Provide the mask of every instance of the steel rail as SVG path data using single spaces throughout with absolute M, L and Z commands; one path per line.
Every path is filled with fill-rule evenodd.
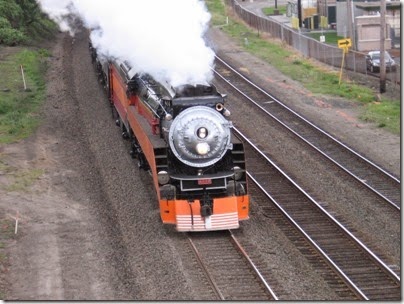
M 205 266 L 202 260 L 196 247 L 191 238 L 191 237 L 188 236 L 188 240 L 195 255 L 199 264 L 205 273 L 207 278 L 215 293 L 220 300 L 226 300 L 216 283 L 214 281 L 208 270 Z
M 364 251 L 378 264 L 380 268 L 384 270 L 396 283 L 400 283 L 400 277 L 396 273 L 392 271 L 390 267 L 375 254 L 364 244 L 337 220 L 326 210 L 317 202 L 303 189 L 293 180 L 280 168 L 261 151 L 243 134 L 235 127 L 233 128 L 237 135 L 241 137 L 245 141 L 258 153 L 286 178 L 289 182 L 301 192 L 311 202 L 326 215 L 329 220 L 330 220 L 336 225 L 347 235 Z M 285 210 L 268 194 L 271 199 L 284 214 L 294 222 L 287 214 Z M 251 174 L 247 172 L 248 175 L 255 183 L 256 181 Z M 328 256 L 327 255 L 327 260 L 330 260 Z M 263 188 L 259 185 L 260 189 Z
M 239 93 L 280 124 L 285 128 L 318 152 L 324 157 L 326 158 L 345 172 L 354 178 L 363 185 L 386 201 L 394 208 L 400 211 L 400 207 L 384 195 L 367 183 L 361 178 L 357 176 L 353 173 L 310 142 L 288 126 L 276 117 L 239 89 L 236 87 L 218 72 L 214 70 L 215 73 Z M 269 97 L 275 102 L 324 135 L 365 162 L 369 165 L 372 166 L 399 184 L 401 181 L 377 165 L 355 151 L 349 147 L 312 123 L 288 107 L 271 95 L 250 81 L 220 58 L 216 56 L 216 58 L 234 72 L 245 81 L 255 88 Z
M 327 263 L 338 275 L 358 297 L 363 300 L 369 300 L 366 296 L 355 283 L 353 283 L 340 267 L 335 263 L 333 261 L 316 243 L 299 225 L 280 205 L 254 178 L 248 171 L 247 174 L 248 176 L 256 185 L 275 205 L 278 209 L 307 240 L 313 248 L 315 248 L 320 255 L 324 258 Z
M 264 285 L 266 289 L 271 295 L 274 299 L 275 300 L 279 300 L 278 298 L 263 276 L 260 272 L 256 265 L 253 262 L 247 253 L 238 241 L 232 232 L 229 229 L 230 235 L 234 243 L 237 247 L 240 252 L 241 252 L 248 262 L 256 274 Z

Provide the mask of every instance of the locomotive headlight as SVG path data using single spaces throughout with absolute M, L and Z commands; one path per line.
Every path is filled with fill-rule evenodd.
M 204 127 L 202 127 L 198 129 L 197 132 L 197 136 L 201 139 L 205 139 L 207 137 L 208 133 L 207 129 Z
M 157 177 L 158 175 L 158 181 L 160 185 L 163 185 L 168 183 L 170 179 L 169 174 L 168 176 L 168 172 L 164 171 L 159 171 Z
M 196 152 L 200 155 L 205 155 L 210 151 L 210 147 L 208 143 L 198 143 L 196 146 Z

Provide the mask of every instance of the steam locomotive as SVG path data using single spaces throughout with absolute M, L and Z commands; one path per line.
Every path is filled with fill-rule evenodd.
M 203 231 L 233 229 L 239 228 L 239 221 L 249 219 L 249 197 L 247 191 L 247 179 L 243 143 L 231 134 L 232 123 L 226 118 L 231 114 L 224 106 L 226 96 L 219 93 L 212 84 L 183 85 L 174 87 L 167 83 L 158 82 L 146 73 L 142 73 L 126 61 L 98 56 L 96 49 L 90 44 L 91 57 L 100 81 L 106 90 L 116 123 L 122 130 L 122 136 L 130 141 L 130 154 L 137 159 L 139 168 L 150 170 L 159 203 L 160 215 L 163 223 L 175 225 L 177 231 Z

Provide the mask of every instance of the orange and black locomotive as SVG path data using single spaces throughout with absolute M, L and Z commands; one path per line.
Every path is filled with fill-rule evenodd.
M 140 71 L 125 61 L 98 56 L 96 50 L 90 46 L 91 55 L 100 79 L 106 89 L 117 123 L 122 129 L 122 135 L 131 142 L 131 155 L 138 160 L 139 167 L 151 172 L 159 203 L 161 219 L 163 223 L 176 225 L 177 231 L 203 231 L 239 228 L 239 221 L 249 219 L 249 201 L 243 144 L 231 133 L 232 123 L 226 118 L 231 114 L 224 106 L 226 96 L 219 93 L 212 84 L 183 85 L 175 87 L 166 82 L 158 82 L 149 75 Z

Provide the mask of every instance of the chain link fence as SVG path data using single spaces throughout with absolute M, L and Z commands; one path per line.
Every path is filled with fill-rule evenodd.
M 294 29 L 289 26 L 270 18 L 261 17 L 241 6 L 237 0 L 226 0 L 226 4 L 231 7 L 236 14 L 251 27 L 255 28 L 260 32 L 268 33 L 271 37 L 276 38 L 289 45 L 300 52 L 303 55 L 307 57 L 312 58 L 324 63 L 337 68 L 341 68 L 343 52 L 343 49 L 319 41 L 303 34 L 298 30 Z M 342 68 L 355 72 L 367 74 L 365 54 L 357 51 L 349 50 L 347 54 L 345 54 L 344 67 Z M 387 78 L 395 83 L 400 82 L 400 67 L 394 72 L 388 73 Z

